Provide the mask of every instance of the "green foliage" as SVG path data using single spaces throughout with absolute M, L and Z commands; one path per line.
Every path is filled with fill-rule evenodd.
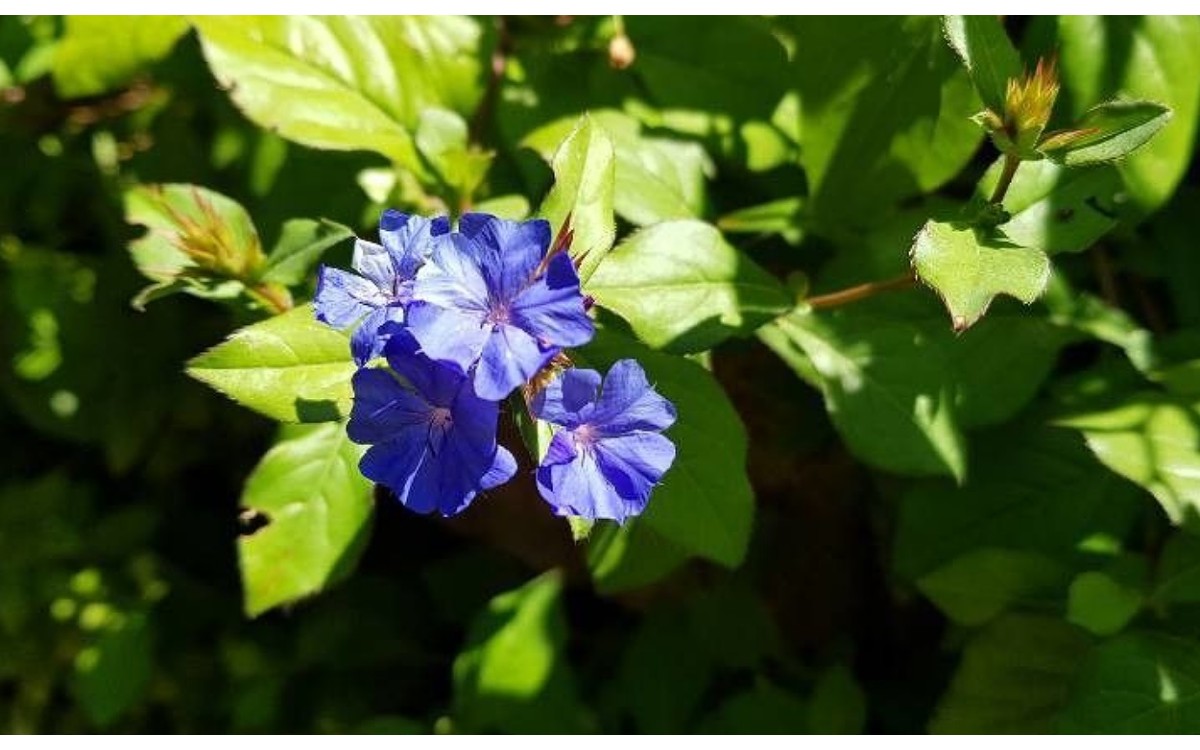
M 310 306 L 302 307 L 238 330 L 225 341 L 191 360 L 186 368 L 189 374 L 246 406 L 274 419 L 285 422 L 322 422 L 338 420 L 348 414 L 350 402 L 350 377 L 356 368 L 349 354 L 347 337 L 316 321 Z
M 357 471 L 362 448 L 349 442 L 342 423 L 287 428 L 248 478 L 241 502 L 246 520 L 264 525 L 239 537 L 239 557 L 245 594 L 245 610 L 251 616 L 320 591 L 352 570 L 367 537 L 373 505 L 370 483 Z
M 509 733 L 1195 732 L 1200 728 L 1200 525 L 1200 272 L 1194 229 L 1200 198 L 1194 164 L 1200 114 L 1200 21 L 1196 17 L 984 16 L 926 17 L 17 17 L 0 19 L 0 434 L 0 730 L 16 732 Z M 532 419 L 523 391 L 503 403 L 499 439 L 519 460 L 517 475 L 453 519 L 415 516 L 357 470 L 364 450 L 345 434 L 352 396 L 348 336 L 313 319 L 317 264 L 348 267 L 355 236 L 374 241 L 383 208 L 424 215 L 487 212 L 513 219 L 544 218 L 578 265 L 598 334 L 565 357 L 594 370 L 634 357 L 679 415 L 667 432 L 678 453 L 643 514 L 624 523 L 553 517 L 532 481 L 553 429 Z

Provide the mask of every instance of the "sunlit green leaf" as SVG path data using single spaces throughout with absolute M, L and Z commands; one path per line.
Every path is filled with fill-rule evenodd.
M 371 483 L 357 470 L 363 448 L 350 442 L 341 423 L 288 428 L 249 476 L 240 503 L 250 522 L 264 525 L 238 538 L 238 546 L 246 613 L 252 617 L 279 605 L 293 602 L 325 589 L 351 570 L 365 543 L 373 508 Z
M 1171 110 L 1163 105 L 1144 101 L 1114 101 L 1101 104 L 1085 112 L 1071 129 L 1082 131 L 1079 137 L 1071 139 L 1063 145 L 1052 149 L 1041 148 L 1047 155 L 1069 167 L 1075 167 L 1112 161 L 1123 158 L 1141 147 L 1166 125 L 1171 116 Z
M 279 240 L 266 258 L 264 266 L 259 276 L 261 281 L 293 286 L 301 283 L 309 274 L 315 264 L 327 250 L 354 236 L 349 228 L 333 222 L 296 219 L 285 223 Z
M 1001 20 L 993 15 L 970 15 L 966 16 L 944 16 L 943 21 L 944 31 L 951 46 L 963 61 L 984 104 L 997 114 L 1003 114 L 1005 107 L 1005 97 L 1009 80 L 1020 77 L 1023 72 L 1020 57 L 1008 37 Z
M 177 41 L 187 30 L 187 21 L 181 16 L 100 16 L 78 15 L 65 18 L 65 34 L 54 50 L 52 71 L 56 90 L 61 97 L 70 98 L 99 95 L 118 88 L 127 83 L 151 64 L 167 56 Z

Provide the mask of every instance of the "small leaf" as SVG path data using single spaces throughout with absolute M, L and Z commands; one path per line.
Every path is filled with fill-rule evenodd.
M 803 207 L 803 199 L 799 197 L 789 197 L 737 210 L 721 217 L 716 223 L 722 231 L 730 233 L 779 234 L 790 243 L 797 245 L 803 236 L 800 213 Z
M 659 580 L 679 568 L 689 557 L 688 553 L 678 545 L 666 539 L 643 521 L 634 519 L 622 525 L 603 523 L 594 528 L 588 540 L 587 551 L 587 562 L 596 590 L 606 595 L 646 586 Z
M 613 212 L 615 169 L 615 157 L 611 140 L 601 127 L 585 115 L 558 148 L 551 163 L 556 180 L 537 213 L 550 222 L 553 235 L 557 236 L 569 229 L 573 235 L 570 251 L 578 266 L 581 280 L 586 282 L 610 249 L 615 235 Z
M 93 643 L 84 646 L 75 658 L 73 681 L 74 691 L 87 716 L 101 728 L 109 727 L 143 698 L 153 672 L 153 633 L 148 615 L 144 612 L 113 613 Z
M 1154 603 L 1169 604 L 1173 603 L 1188 604 L 1200 602 L 1200 540 L 1188 533 L 1176 533 L 1169 539 L 1164 547 L 1157 566 L 1156 581 L 1152 597 Z
M 1154 495 L 1172 522 L 1179 524 L 1200 509 L 1200 425 L 1195 418 L 1200 404 L 1187 399 L 1146 391 L 1112 407 L 1072 414 L 1056 420 L 1056 424 L 1080 430 L 1089 446 L 1100 460 L 1112 470 L 1140 485 Z
M 311 306 L 307 305 L 238 330 L 229 339 L 188 362 L 188 374 L 250 408 L 276 420 L 287 422 L 319 422 L 340 420 L 348 413 L 351 397 L 350 379 L 355 370 L 346 336 L 315 320 Z
M 56 91 L 62 99 L 100 95 L 123 86 L 149 65 L 167 56 L 177 41 L 188 29 L 187 20 L 178 16 L 66 16 L 64 34 L 53 52 L 52 72 Z
M 1013 605 L 1048 599 L 1054 594 L 1064 591 L 1070 579 L 1069 572 L 1052 559 L 1031 552 L 985 547 L 970 552 L 920 578 L 916 587 L 954 621 L 967 626 L 979 626 L 991 620 Z
M 993 15 L 971 15 L 967 16 L 943 16 L 943 29 L 947 39 L 966 67 L 984 104 L 994 112 L 1004 112 L 1008 81 L 1021 76 L 1023 71 L 1020 57 L 1009 38 L 1000 19 Z
M 289 603 L 321 591 L 349 572 L 363 549 L 372 516 L 372 484 L 359 473 L 358 463 L 364 448 L 349 442 L 342 423 L 289 428 L 264 456 L 246 482 L 241 501 L 242 511 L 255 514 L 266 525 L 237 539 L 246 614 L 253 617 L 279 605 Z
M 918 328 L 901 322 L 839 314 L 821 315 L 798 311 L 760 329 L 757 335 L 801 376 L 823 392 L 831 418 L 850 450 L 861 459 L 883 469 L 914 475 L 947 474 L 960 479 L 965 476 L 965 450 L 954 412 L 955 393 L 943 380 L 949 364 L 940 348 L 928 346 L 928 336 Z
M 1054 730 L 1060 713 L 1069 701 L 1072 682 L 1091 644 L 1085 632 L 1057 618 L 1022 615 L 1009 615 L 991 624 L 968 642 L 951 684 L 939 703 L 928 730 L 935 734 L 1045 733 Z
M 1100 644 L 1084 662 L 1074 683 L 1070 702 L 1064 709 L 1057 731 L 1072 734 L 1087 732 L 1106 733 L 1159 734 L 1163 733 L 1194 734 L 1200 731 L 1200 714 L 1192 708 L 1200 697 L 1200 646 L 1195 641 L 1161 634 L 1143 633 L 1128 633 Z
M 997 294 L 1008 294 L 1029 305 L 1042 294 L 1050 278 L 1051 268 L 1048 257 L 1043 251 L 1017 247 L 1002 247 L 981 242 L 975 231 L 968 228 L 961 229 L 946 223 L 929 221 L 918 234 L 911 251 L 912 265 L 919 279 L 940 295 L 951 316 L 953 327 L 956 331 L 964 330 L 978 321 Z
M 791 296 L 777 280 L 727 243 L 717 229 L 701 221 L 682 220 L 659 223 L 637 232 L 616 247 L 597 268 L 584 290 L 595 296 L 597 303 L 623 316 L 638 337 L 651 346 L 679 352 L 705 351 L 729 336 L 748 333 L 791 308 Z
M 260 281 L 289 286 L 294 286 L 304 281 L 312 268 L 326 250 L 355 236 L 353 231 L 343 225 L 325 220 L 294 219 L 284 223 L 280 238 L 266 259 L 265 265 L 259 276 Z
M 1054 134 L 1047 135 L 1050 144 L 1042 143 L 1038 149 L 1052 159 L 1070 167 L 1084 166 L 1112 161 L 1125 157 L 1150 140 L 1171 118 L 1172 111 L 1163 105 L 1145 101 L 1115 101 L 1102 104 L 1086 112 L 1074 126 L 1071 138 L 1055 138 Z
M 470 627 L 465 647 L 453 662 L 454 719 L 469 731 L 552 732 L 582 731 L 587 728 L 565 653 L 567 635 L 562 603 L 562 580 L 559 571 L 551 571 L 534 579 L 520 588 L 495 597 Z
M 1099 636 L 1111 636 L 1122 630 L 1141 609 L 1144 599 L 1140 591 L 1115 580 L 1107 574 L 1097 571 L 1089 571 L 1079 575 L 1071 584 L 1068 597 L 1067 620 Z
M 468 145 L 469 135 L 467 124 L 463 117 L 454 112 L 438 108 L 429 108 L 421 111 L 415 137 L 417 149 L 437 174 L 439 180 L 451 193 L 446 197 L 460 204 L 468 201 L 482 182 L 492 161 L 493 155 Z

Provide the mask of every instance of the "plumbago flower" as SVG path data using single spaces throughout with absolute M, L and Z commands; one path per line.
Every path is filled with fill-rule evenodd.
M 351 441 L 370 445 L 359 465 L 365 477 L 390 489 L 406 507 L 420 513 L 438 512 L 447 517 L 463 511 L 479 492 L 505 483 L 516 472 L 516 463 L 510 452 L 496 443 L 499 403 L 477 398 L 464 374 L 423 354 L 412 336 L 394 323 L 383 332 L 389 337 L 383 351 L 392 371 L 382 368 L 362 368 L 352 377 L 354 400 L 347 431 Z
M 459 221 L 459 231 L 438 239 L 429 262 L 418 270 L 405 323 L 429 357 L 456 364 L 464 372 L 470 373 L 477 396 L 498 401 L 528 380 L 565 347 L 579 346 L 590 341 L 595 328 L 586 313 L 578 275 L 569 256 L 563 251 L 546 258 L 550 242 L 550 225 L 542 219 L 515 223 L 484 214 L 464 214 Z
M 641 366 L 632 359 L 616 361 L 604 379 L 595 370 L 569 369 L 535 396 L 531 405 L 534 416 L 559 426 L 535 475 L 539 492 L 558 514 L 620 521 L 643 512 L 652 490 L 676 458 L 675 445 L 660 432 L 673 424 L 676 418 L 675 406 L 652 389 Z
M 351 339 L 351 351 L 360 367 L 382 352 L 386 339 L 379 331 L 387 323 L 404 321 L 404 309 L 411 300 L 413 282 L 418 270 L 430 255 L 433 238 L 445 235 L 451 230 L 446 216 L 428 219 L 389 209 L 382 214 L 379 224 L 381 245 L 360 239 L 355 244 L 352 265 L 359 275 L 324 266 L 320 268 L 314 305 L 317 319 L 343 330 L 359 323 Z

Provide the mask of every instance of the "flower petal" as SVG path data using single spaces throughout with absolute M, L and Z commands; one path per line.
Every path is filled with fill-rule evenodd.
M 583 423 L 591 412 L 590 405 L 594 403 L 598 397 L 601 381 L 600 373 L 589 369 L 571 368 L 564 371 L 535 396 L 531 405 L 533 415 L 538 418 L 568 428 L 573 428 Z
M 539 493 L 552 507 L 557 515 L 572 515 L 592 519 L 609 519 L 621 522 L 628 516 L 640 512 L 640 508 L 631 508 L 603 478 L 593 455 L 585 452 L 580 454 L 577 460 L 564 464 L 540 467 L 536 474 Z
M 465 376 L 456 366 L 434 360 L 424 353 L 410 330 L 395 324 L 391 324 L 380 330 L 390 333 L 384 352 L 390 367 L 406 381 L 432 406 L 449 407 L 463 388 Z
M 676 449 L 672 441 L 659 433 L 639 432 L 617 437 L 600 440 L 592 446 L 598 466 L 605 479 L 625 501 L 629 515 L 635 515 L 644 509 L 652 491 L 675 459 Z
M 521 222 L 504 220 L 488 214 L 467 213 L 459 219 L 459 230 L 466 236 L 472 239 L 486 251 L 481 255 L 485 260 L 481 268 L 490 290 L 497 299 L 509 300 L 514 298 L 529 282 L 549 247 L 550 239 L 550 224 L 542 218 Z
M 351 266 L 360 274 L 372 282 L 385 300 L 390 300 L 391 293 L 395 286 L 397 271 L 391 255 L 387 249 L 381 245 L 361 239 L 356 239 L 354 247 Z
M 577 274 L 569 257 L 564 253 L 552 259 L 546 274 L 524 290 L 513 301 L 511 309 L 512 322 L 527 331 L 545 345 L 564 347 L 582 346 L 591 340 L 594 334 L 594 324 L 586 313 Z
M 318 320 L 338 329 L 345 329 L 357 322 L 374 309 L 386 304 L 387 300 L 374 284 L 358 275 L 322 265 L 318 272 L 318 284 L 314 302 L 315 315 Z
M 556 349 L 542 349 L 534 339 L 524 331 L 512 325 L 499 325 L 494 327 L 485 344 L 474 377 L 474 392 L 481 398 L 498 401 L 503 399 L 517 387 L 529 379 L 555 355 Z
M 351 353 L 356 363 L 361 367 L 382 354 L 389 337 L 386 331 L 390 328 L 389 324 L 397 325 L 403 322 L 405 312 L 399 307 L 381 307 L 372 311 L 355 330 L 351 337 Z
M 432 240 L 433 250 L 429 261 L 418 270 L 411 294 L 413 301 L 425 302 L 446 308 L 453 308 L 476 312 L 482 317 L 488 310 L 489 288 L 480 270 L 481 258 L 480 249 L 473 241 L 459 234 L 450 234 L 437 237 Z
M 485 490 L 494 488 L 503 484 L 515 475 L 517 468 L 517 463 L 511 452 L 502 446 L 498 445 L 491 465 L 480 480 L 480 488 Z
M 436 509 L 436 498 L 426 493 L 412 494 L 410 490 L 413 481 L 421 472 L 429 470 L 429 457 L 422 430 L 412 428 L 391 441 L 371 446 L 360 461 L 359 466 L 361 473 L 370 480 L 391 490 L 404 505 L 415 512 L 426 514 Z
M 386 370 L 378 368 L 369 368 L 357 371 L 351 379 L 354 399 L 346 432 L 352 441 L 362 444 L 380 443 L 392 440 L 409 429 L 425 430 L 431 406 L 416 394 L 405 388 Z
M 551 466 L 569 463 L 577 458 L 578 453 L 575 447 L 575 443 L 569 430 L 559 430 L 553 436 L 541 463 L 542 466 Z
M 478 360 L 490 335 L 491 328 L 484 326 L 480 318 L 472 313 L 453 308 L 445 308 L 423 303 L 414 303 L 407 308 L 406 324 L 426 355 L 436 360 L 452 363 L 465 373 Z
M 676 418 L 676 410 L 673 404 L 653 390 L 642 367 L 633 359 L 624 359 L 613 364 L 604 379 L 599 400 L 590 420 L 602 435 L 611 436 L 638 430 L 660 431 L 672 425 Z
M 382 213 L 379 223 L 380 237 L 382 243 L 392 258 L 392 263 L 396 273 L 402 278 L 409 279 L 413 277 L 420 266 L 429 258 L 432 251 L 431 238 L 449 233 L 450 229 L 449 219 L 444 216 L 429 219 L 419 216 L 405 214 L 392 208 Z

